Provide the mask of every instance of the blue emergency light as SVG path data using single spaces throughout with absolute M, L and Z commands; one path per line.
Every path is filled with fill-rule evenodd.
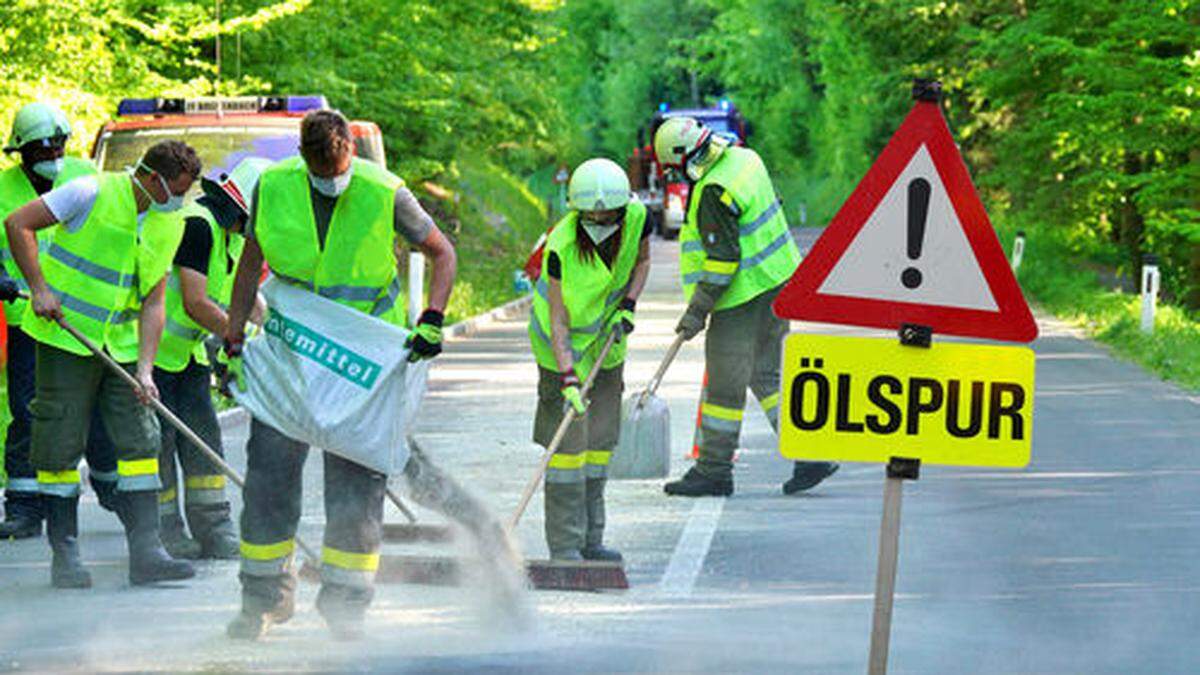
M 728 111 L 731 105 L 730 101 L 727 99 L 721 99 L 719 103 L 719 107 L 723 110 Z
M 665 102 L 661 102 L 658 108 L 660 112 L 667 112 L 669 109 L 669 105 Z
M 324 96 L 316 95 L 302 96 L 236 97 L 210 97 L 189 99 L 179 98 L 133 98 L 120 100 L 117 114 L 121 116 L 140 115 L 205 114 L 227 113 L 234 114 L 276 112 L 299 113 L 330 108 Z

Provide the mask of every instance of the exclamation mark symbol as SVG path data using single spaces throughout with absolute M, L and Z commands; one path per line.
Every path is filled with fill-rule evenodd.
M 931 188 L 929 182 L 922 178 L 916 178 L 909 183 L 908 188 L 907 249 L 907 255 L 910 260 L 917 261 L 921 256 L 926 226 Z M 901 281 L 906 288 L 915 289 L 921 285 L 923 278 L 921 272 L 914 267 L 908 267 L 902 272 Z

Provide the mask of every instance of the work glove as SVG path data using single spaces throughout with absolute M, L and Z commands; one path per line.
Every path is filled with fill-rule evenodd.
M 569 407 L 574 409 L 577 415 L 583 415 L 586 411 L 587 405 L 582 396 L 579 379 L 573 371 L 570 371 L 561 375 L 562 385 L 561 393 L 565 401 L 564 412 Z
M 219 380 L 219 391 L 228 398 L 232 398 L 233 394 L 229 386 L 233 381 L 238 391 L 243 393 L 247 391 L 242 358 L 242 342 L 225 340 L 221 351 L 217 355 L 215 370 L 217 371 Z
M 431 359 L 442 352 L 442 328 L 444 317 L 442 312 L 432 309 L 426 309 L 421 315 L 416 326 L 413 330 L 405 344 L 406 348 L 410 348 L 411 352 L 408 358 L 408 362 L 415 362 L 422 359 Z
M 690 340 L 705 329 L 708 312 L 697 311 L 690 305 L 681 318 L 676 328 L 676 333 L 682 335 L 685 340 Z
M 684 314 L 681 318 L 676 328 L 676 333 L 681 335 L 685 340 L 689 340 L 705 329 L 707 319 L 717 299 L 708 293 L 704 284 L 698 284 L 694 292 L 691 300 Z
M 627 297 L 623 299 L 617 309 L 609 318 L 605 326 L 606 331 L 616 333 L 618 342 L 625 336 L 633 332 L 634 328 L 634 313 L 635 301 Z
M 20 298 L 21 290 L 16 281 L 12 277 L 4 276 L 0 278 L 0 301 L 5 302 L 12 302 Z

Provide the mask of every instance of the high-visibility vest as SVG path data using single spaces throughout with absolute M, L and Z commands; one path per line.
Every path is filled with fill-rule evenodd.
M 17 209 L 38 197 L 36 192 L 20 164 L 0 172 L 0 223 Z M 57 188 L 74 179 L 83 176 L 95 175 L 98 171 L 90 161 L 67 157 L 60 173 L 53 183 L 53 187 Z M 28 286 L 11 253 L 6 231 L 0 226 L 0 259 L 6 272 L 14 279 L 22 290 L 28 292 Z M 23 299 L 4 304 L 4 313 L 9 326 L 19 326 L 28 302 Z M 44 251 L 50 244 L 53 228 L 44 228 L 37 233 L 39 250 Z
M 546 266 L 551 252 L 556 253 L 561 265 L 561 287 L 564 304 L 569 318 L 570 345 L 573 353 L 576 373 L 582 381 L 588 375 L 607 337 L 600 339 L 604 325 L 625 296 L 632 272 L 636 265 L 646 218 L 646 207 L 634 200 L 628 204 L 622 229 L 620 246 L 610 268 L 596 255 L 584 260 L 577 243 L 578 211 L 571 211 L 554 227 L 547 239 L 542 273 L 536 285 L 529 331 L 532 348 L 537 362 L 541 367 L 554 371 L 559 370 L 551 342 L 551 325 Z M 611 368 L 621 364 L 625 360 L 627 339 L 614 345 L 601 367 Z
M 61 224 L 53 228 L 53 242 L 39 258 L 48 287 L 61 299 L 63 315 L 72 325 L 96 344 L 104 347 L 118 362 L 129 363 L 137 360 L 136 338 L 131 346 L 119 333 L 121 328 L 136 330 L 137 312 L 128 311 L 139 291 L 137 264 L 139 252 L 137 206 L 130 174 L 104 172 L 97 177 L 99 189 L 95 203 L 82 226 L 72 233 Z M 37 341 L 82 356 L 91 356 L 90 352 L 54 321 L 40 318 L 28 311 L 22 321 L 22 329 Z
M 323 248 L 319 243 L 307 169 L 301 157 L 294 157 L 280 162 L 266 170 L 260 178 L 254 224 L 256 240 L 272 273 L 283 281 L 293 284 L 396 325 L 406 325 L 404 304 L 398 301 L 402 292 L 395 253 L 394 208 L 395 192 L 404 182 L 378 165 L 357 158 L 353 160 L 353 174 L 349 186 L 337 199 Z
M 724 282 L 733 277 L 713 309 L 720 310 L 738 306 L 779 285 L 791 277 L 802 258 L 790 234 L 784 213 L 764 164 L 754 151 L 737 146 L 727 148 L 711 169 L 692 187 L 686 217 L 680 233 L 680 269 L 685 297 L 689 302 L 698 281 Z M 740 262 L 708 261 L 701 239 L 697 221 L 699 205 L 704 188 L 712 183 L 721 186 L 740 211 L 739 228 Z
M 201 364 L 208 365 L 208 357 L 201 343 L 209 332 L 189 316 L 184 306 L 179 266 L 175 266 L 170 270 L 166 292 L 166 321 L 155 364 L 168 372 L 181 372 L 193 357 Z M 206 275 L 206 296 L 223 309 L 227 309 L 231 298 L 235 274 L 231 270 L 236 267 L 244 246 L 244 239 L 240 234 L 229 233 L 219 225 L 208 208 L 193 201 L 181 211 L 181 218 L 184 222 L 191 217 L 203 218 L 210 229 L 212 240 Z

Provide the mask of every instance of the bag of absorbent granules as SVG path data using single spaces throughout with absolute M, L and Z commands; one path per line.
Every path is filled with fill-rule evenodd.
M 257 419 L 296 439 L 384 474 L 393 475 L 402 471 L 409 457 L 407 437 L 425 391 L 429 361 L 407 362 L 410 350 L 404 347 L 409 331 L 271 277 L 262 288 L 269 310 L 262 332 L 247 341 L 243 354 L 244 392 L 233 386 L 235 400 Z

